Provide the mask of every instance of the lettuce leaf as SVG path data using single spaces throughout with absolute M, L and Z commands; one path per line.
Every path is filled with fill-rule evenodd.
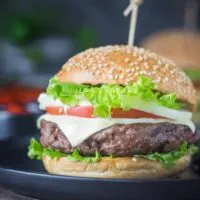
M 52 158 L 58 159 L 62 157 L 65 157 L 70 160 L 75 161 L 79 161 L 89 163 L 95 163 L 100 161 L 101 157 L 100 153 L 96 152 L 95 155 L 90 157 L 82 156 L 78 150 L 79 149 L 75 149 L 72 154 L 63 153 L 57 150 L 56 150 L 49 148 L 44 148 L 38 141 L 33 138 L 30 140 L 30 144 L 28 148 L 28 157 L 31 159 L 42 160 L 42 157 L 46 155 L 46 156 L 50 156 Z M 164 167 L 168 168 L 169 167 L 173 167 L 176 163 L 177 160 L 186 155 L 192 155 L 196 153 L 199 149 L 197 146 L 193 145 L 188 145 L 187 142 L 183 142 L 180 147 L 176 150 L 166 153 L 151 153 L 147 155 L 136 155 L 137 157 L 141 157 L 149 160 L 158 161 L 162 163 Z M 112 154 L 110 157 L 114 157 Z
M 196 80 L 200 80 L 200 70 L 198 69 L 194 69 L 190 68 L 192 69 L 186 68 L 188 69 L 184 69 L 184 71 L 186 74 L 187 75 L 194 81 Z
M 47 156 L 51 157 L 53 159 L 58 159 L 62 157 L 66 157 L 67 159 L 75 161 L 79 161 L 89 163 L 94 163 L 99 161 L 101 157 L 101 156 L 97 151 L 95 155 L 96 156 L 90 157 L 83 156 L 79 153 L 78 149 L 75 149 L 72 154 L 63 153 L 57 150 L 55 150 L 51 148 L 46 148 L 42 147 L 42 146 L 36 139 L 32 138 L 30 141 L 30 143 L 28 149 L 28 157 L 31 159 L 42 160 L 42 157 L 46 155 Z
M 42 154 L 43 156 L 44 149 L 41 145 L 41 144 L 37 142 L 37 139 L 36 141 L 33 137 L 30 141 L 30 144 L 28 148 L 28 157 L 31 159 L 41 160 L 42 158 Z
M 175 102 L 177 101 L 176 94 L 172 93 L 171 94 L 167 94 L 162 96 L 158 98 L 158 104 L 163 106 L 166 107 L 174 109 L 181 109 L 179 108 L 184 107 L 184 105 L 180 103 Z
M 52 78 L 50 81 L 49 85 L 47 89 L 47 94 L 51 96 L 55 99 L 59 99 L 65 104 L 67 104 L 73 106 L 77 105 L 80 100 L 81 95 L 84 90 L 85 89 L 89 87 L 90 86 L 83 85 L 79 85 L 71 83 L 60 83 L 56 78 Z
M 149 155 L 145 155 L 139 156 L 150 160 L 156 161 L 160 161 L 163 165 L 165 168 L 171 167 L 175 165 L 177 160 L 178 160 L 182 157 L 186 155 L 193 155 L 198 152 L 199 148 L 197 146 L 193 145 L 188 145 L 188 143 L 184 141 L 178 149 L 170 152 L 164 153 L 156 153 L 158 152 L 147 154 Z
M 111 116 L 112 109 L 117 108 L 121 108 L 125 110 L 130 110 L 128 109 L 134 108 L 134 102 L 136 105 L 137 101 L 132 101 L 131 104 L 126 101 L 126 99 L 130 99 L 136 97 L 142 100 L 155 102 L 159 105 L 169 108 L 174 109 L 180 109 L 183 105 L 177 101 L 176 94 L 173 93 L 164 95 L 156 91 L 156 84 L 149 78 L 141 76 L 136 83 L 123 86 L 117 85 L 107 85 L 105 84 L 98 87 L 97 86 L 81 85 L 69 83 L 60 83 L 56 78 L 52 78 L 47 89 L 47 94 L 51 96 L 55 99 L 59 99 L 65 104 L 73 106 L 77 105 L 80 100 L 84 99 L 90 102 L 94 107 L 94 115 L 101 117 L 107 117 Z

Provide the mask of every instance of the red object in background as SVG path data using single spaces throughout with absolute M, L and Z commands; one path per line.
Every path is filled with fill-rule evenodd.
M 7 104 L 8 104 L 8 102 L 12 101 L 10 95 L 7 95 L 9 94 L 4 91 L 6 90 L 0 89 L 0 104 L 4 104 L 2 105 Z
M 0 89 L 0 105 L 4 105 L 10 113 L 15 114 L 24 114 L 26 113 L 25 109 L 25 105 L 30 102 L 36 102 L 39 95 L 43 90 L 44 89 L 30 88 L 26 87 L 17 85 L 8 85 L 7 87 L 1 88 Z
M 9 103 L 7 107 L 7 111 L 15 115 L 23 114 L 27 114 L 26 113 L 24 109 L 23 106 L 20 105 L 16 103 Z

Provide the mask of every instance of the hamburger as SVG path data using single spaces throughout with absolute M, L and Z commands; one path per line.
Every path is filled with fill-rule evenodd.
M 164 56 L 165 56 L 174 61 L 178 67 L 179 67 L 189 76 L 193 83 L 197 92 L 198 101 L 197 108 L 197 112 L 199 113 L 195 113 L 194 118 L 195 122 L 200 122 L 200 115 L 199 117 L 200 111 L 200 55 L 199 57 L 200 51 L 200 35 L 198 32 L 179 30 L 170 30 L 168 31 L 164 31 L 156 33 L 146 38 L 141 44 L 141 46 L 155 52 L 158 52 Z
M 168 177 L 182 172 L 189 166 L 192 156 L 198 149 L 196 145 L 200 140 L 200 136 L 191 120 L 192 114 L 196 107 L 196 101 L 195 90 L 191 81 L 172 61 L 155 53 L 139 48 L 122 45 L 92 48 L 76 55 L 67 61 L 56 75 L 50 81 L 46 91 L 39 96 L 40 109 L 45 110 L 45 114 L 38 119 L 38 126 L 41 132 L 40 142 L 32 138 L 30 142 L 28 156 L 32 159 L 42 160 L 47 171 L 52 174 L 72 176 L 103 178 L 115 178 L 136 179 Z

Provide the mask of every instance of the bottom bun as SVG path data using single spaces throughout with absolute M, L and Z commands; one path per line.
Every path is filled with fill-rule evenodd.
M 151 161 L 146 159 L 134 157 L 118 158 L 101 158 L 100 162 L 94 163 L 88 163 L 76 161 L 71 161 L 64 157 L 59 159 L 52 159 L 47 156 L 43 157 L 43 162 L 46 169 L 49 173 L 58 175 L 77 176 L 82 177 L 105 178 L 135 179 L 158 178 L 168 177 L 182 172 L 189 166 L 191 160 L 191 156 L 185 156 L 178 160 L 176 164 L 170 168 L 164 168 L 160 162 L 156 161 Z

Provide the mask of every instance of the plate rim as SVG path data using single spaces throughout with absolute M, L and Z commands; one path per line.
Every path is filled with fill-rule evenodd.
M 14 174 L 26 176 L 35 176 L 44 178 L 57 179 L 70 181 L 84 181 L 82 182 L 88 181 L 92 181 L 112 183 L 140 183 L 138 184 L 145 183 L 145 184 L 152 183 L 167 183 L 165 184 L 172 183 L 172 182 L 177 184 L 182 183 L 188 183 L 195 182 L 199 183 L 200 182 L 200 178 L 184 179 L 172 179 L 168 178 L 162 179 L 121 179 L 103 178 L 98 178 L 84 177 L 70 176 L 58 175 L 50 174 L 46 172 L 28 171 L 17 169 L 2 167 L 0 167 L 0 175 L 1 173 L 1 172 Z

